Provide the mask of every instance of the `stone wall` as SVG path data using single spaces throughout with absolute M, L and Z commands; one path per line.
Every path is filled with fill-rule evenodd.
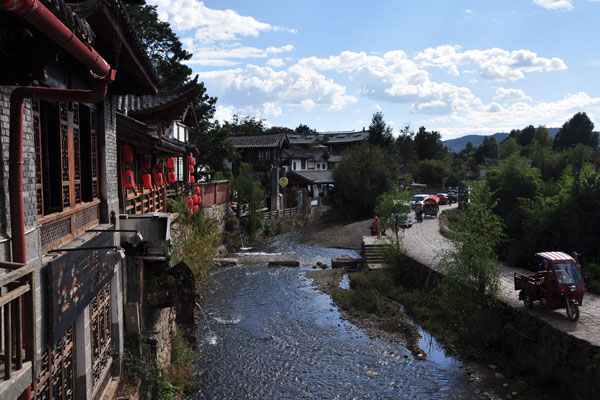
M 109 224 L 111 212 L 119 213 L 118 185 L 119 173 L 117 159 L 116 109 L 116 101 L 111 97 L 107 97 L 102 104 L 102 108 L 98 110 L 100 115 L 104 114 L 104 118 L 99 118 L 99 160 L 101 164 L 99 168 L 100 173 L 101 191 L 101 198 L 104 200 L 101 206 L 101 222 Z
M 153 334 L 149 338 L 156 341 L 156 359 L 163 365 L 169 365 L 171 360 L 171 335 L 175 333 L 176 329 L 175 318 L 176 320 L 176 313 L 174 308 L 170 307 L 168 308 L 164 308 L 155 311 L 157 314 L 155 323 L 152 329 Z
M 227 204 L 214 205 L 202 209 L 204 213 L 207 218 L 214 219 L 218 224 L 221 232 L 223 231 L 225 224 L 225 218 L 227 211 L 229 208 L 229 203 L 225 203 Z
M 558 330 L 547 323 L 526 313 L 502 303 L 500 307 L 483 316 L 477 325 L 479 331 L 471 333 L 475 340 L 484 343 L 487 347 L 501 353 L 504 360 L 517 372 L 529 376 L 546 390 L 569 394 L 569 399 L 600 399 L 600 385 L 596 384 L 600 373 L 600 348 Z M 406 287 L 428 287 L 435 286 L 441 277 L 439 273 L 409 258 L 401 264 L 403 283 Z

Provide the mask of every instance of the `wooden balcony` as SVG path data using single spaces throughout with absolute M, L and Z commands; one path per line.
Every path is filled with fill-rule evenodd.
M 87 229 L 91 229 L 99 224 L 100 200 L 97 199 L 92 202 L 78 206 L 63 212 L 53 214 L 39 218 L 42 246 L 42 252 L 46 253 L 48 250 L 58 248 L 72 241 L 74 237 L 78 236 L 84 233 Z
M 152 188 L 148 189 L 137 188 L 133 189 L 125 189 L 126 193 L 124 212 L 126 214 L 143 214 L 151 212 L 157 212 L 166 211 L 166 200 L 167 194 L 164 187 L 153 186 Z
M 0 286 L 1 290 L 0 303 L 1 314 L 0 323 L 3 339 L 0 344 L 1 348 L 0 355 L 0 399 L 13 399 L 19 396 L 32 382 L 32 377 L 34 350 L 34 321 L 33 292 L 34 267 L 21 264 L 6 262 L 0 262 L 0 271 L 5 271 L 0 277 Z

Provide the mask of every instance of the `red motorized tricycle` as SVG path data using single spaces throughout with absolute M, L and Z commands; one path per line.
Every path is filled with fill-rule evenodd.
M 568 317 L 571 321 L 577 321 L 580 315 L 579 308 L 582 303 L 583 295 L 587 290 L 578 265 L 572 257 L 562 252 L 544 252 L 535 254 L 540 260 L 540 271 L 532 275 L 526 275 L 515 272 L 514 277 L 515 290 L 519 290 L 519 300 L 523 300 L 526 308 L 533 308 L 533 301 L 538 301 L 547 308 L 552 310 L 560 308 L 566 308 Z

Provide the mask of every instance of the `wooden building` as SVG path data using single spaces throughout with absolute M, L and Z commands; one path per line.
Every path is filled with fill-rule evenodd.
M 284 176 L 283 167 L 284 158 L 282 153 L 284 149 L 289 149 L 289 141 L 285 134 L 276 134 L 272 135 L 235 135 L 231 137 L 231 142 L 234 147 L 240 154 L 240 158 L 239 162 L 249 163 L 253 166 L 256 179 L 259 180 L 266 190 L 267 196 L 267 208 L 270 210 L 277 210 L 283 207 L 283 201 L 279 191 L 279 181 L 280 177 Z M 238 166 L 233 166 L 234 175 L 236 175 Z
M 120 205 L 117 133 L 118 111 L 114 95 L 157 95 L 158 78 L 147 55 L 129 22 L 121 0 L 88 1 L 79 3 L 38 0 L 9 0 L 0 3 L 0 149 L 5 168 L 0 171 L 0 273 L 2 317 L 0 330 L 4 332 L 0 362 L 0 399 L 99 399 L 111 378 L 121 373 L 120 361 L 124 344 L 122 252 L 118 233 Z

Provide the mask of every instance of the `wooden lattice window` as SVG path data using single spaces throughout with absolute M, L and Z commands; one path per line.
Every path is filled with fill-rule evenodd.
M 74 327 L 71 327 L 59 341 L 41 354 L 40 369 L 40 373 L 37 379 L 36 390 L 34 398 L 37 400 L 47 400 L 51 399 L 64 400 L 71 400 L 75 399 L 75 358 L 74 335 Z
M 91 344 L 92 360 L 92 370 L 93 388 L 95 389 L 100 382 L 104 372 L 108 365 L 110 360 L 109 351 L 112 340 L 111 320 L 110 287 L 110 281 L 99 292 L 90 303 L 89 307 L 90 317 Z
M 33 101 L 34 138 L 36 173 L 36 192 L 38 203 L 38 214 L 42 216 L 64 211 L 83 203 L 90 202 L 98 198 L 99 191 L 98 168 L 98 142 L 96 110 L 83 104 L 68 102 L 59 102 Z

